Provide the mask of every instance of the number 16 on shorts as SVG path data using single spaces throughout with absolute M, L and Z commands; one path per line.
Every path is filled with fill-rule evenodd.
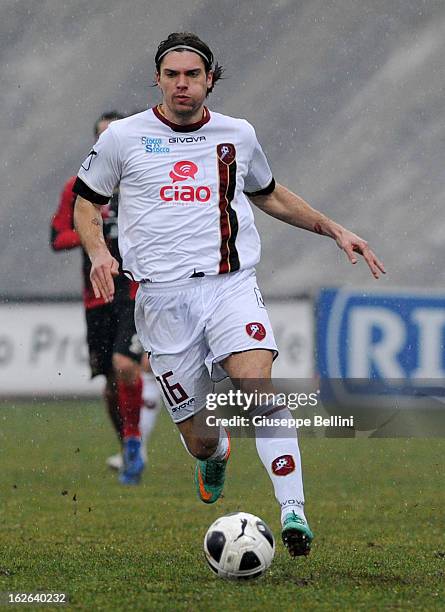
M 190 398 L 179 382 L 173 382 L 174 378 L 174 375 L 172 371 L 168 371 L 160 376 L 155 376 L 160 385 L 165 398 L 171 408 L 171 412 L 174 413 L 189 407 L 192 408 L 195 402 L 195 398 Z

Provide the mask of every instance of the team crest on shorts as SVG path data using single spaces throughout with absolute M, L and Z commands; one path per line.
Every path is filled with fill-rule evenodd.
M 262 323 L 258 322 L 251 322 L 246 325 L 246 331 L 249 337 L 256 339 L 258 341 L 262 341 L 266 336 L 266 330 Z
M 295 470 L 295 463 L 292 455 L 284 455 L 276 458 L 272 463 L 272 470 L 275 475 L 280 476 L 285 476 L 289 474 Z

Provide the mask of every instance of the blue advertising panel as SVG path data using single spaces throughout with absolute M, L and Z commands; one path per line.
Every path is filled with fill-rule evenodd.
M 422 381 L 445 378 L 445 293 L 434 295 L 430 293 L 378 292 L 353 291 L 341 289 L 322 289 L 317 300 L 317 368 L 321 377 L 328 378 L 383 380 L 402 380 L 414 387 Z

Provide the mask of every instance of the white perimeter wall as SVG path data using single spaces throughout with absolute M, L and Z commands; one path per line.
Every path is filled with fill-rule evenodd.
M 84 311 L 81 303 L 20 303 L 0 304 L 0 396 L 42 396 L 99 395 L 103 386 L 103 376 L 90 381 L 85 331 Z M 281 356 L 275 363 L 273 375 L 277 378 L 310 378 L 313 372 L 313 310 L 311 300 L 273 301 L 267 304 Z

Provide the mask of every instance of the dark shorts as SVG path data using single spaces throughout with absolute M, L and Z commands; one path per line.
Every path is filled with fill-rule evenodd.
M 134 301 L 120 301 L 86 310 L 87 334 L 87 340 L 89 351 L 89 358 L 92 378 L 98 375 L 108 375 L 112 369 L 112 356 L 116 353 L 124 355 L 139 363 L 143 354 L 143 349 L 137 336 L 134 320 Z

